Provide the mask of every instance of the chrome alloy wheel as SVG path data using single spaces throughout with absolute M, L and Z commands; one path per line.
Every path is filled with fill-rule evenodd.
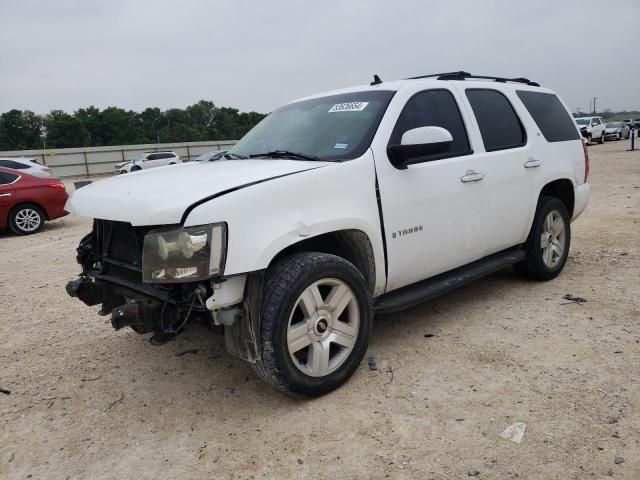
M 290 356 L 294 364 L 302 373 L 314 377 L 326 376 L 340 367 L 349 356 L 355 345 L 358 337 L 360 318 L 359 306 L 354 293 L 346 283 L 334 278 L 326 278 L 315 282 L 305 289 L 296 302 L 289 319 L 287 330 L 287 343 Z
M 31 208 L 23 208 L 16 213 L 15 219 L 15 223 L 17 227 L 21 230 L 25 232 L 32 232 L 38 229 L 42 221 L 40 214 L 35 210 Z
M 560 213 L 556 210 L 552 210 L 546 217 L 544 222 L 543 229 L 541 236 L 542 259 L 545 265 L 549 268 L 553 268 L 562 260 L 566 246 L 566 237 L 564 221 Z

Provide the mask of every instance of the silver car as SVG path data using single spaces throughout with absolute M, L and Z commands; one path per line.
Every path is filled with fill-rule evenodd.
M 28 174 L 39 177 L 51 177 L 51 169 L 39 163 L 36 158 L 31 158 L 21 157 L 17 158 L 11 157 L 0 157 L 0 167 L 3 167 L 21 171 Z
M 615 140 L 628 139 L 630 135 L 630 127 L 626 123 L 622 122 L 611 122 L 606 124 L 605 133 L 605 140 Z

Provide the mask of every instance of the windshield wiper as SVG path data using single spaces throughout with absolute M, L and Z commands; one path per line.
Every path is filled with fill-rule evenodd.
M 239 159 L 246 159 L 247 157 L 245 156 L 236 154 L 231 152 L 228 152 L 222 156 L 226 159 L 234 159 L 232 158 Z
M 260 157 L 273 158 L 279 158 L 277 157 L 298 159 L 312 161 L 317 161 L 320 159 L 318 157 L 302 154 L 286 150 L 275 150 L 269 152 L 249 155 L 249 158 L 256 158 Z

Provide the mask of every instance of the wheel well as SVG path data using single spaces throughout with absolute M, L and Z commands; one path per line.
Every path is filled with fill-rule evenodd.
M 47 221 L 49 220 L 48 214 L 46 209 L 38 203 L 33 201 L 23 201 L 13 206 L 9 212 L 7 220 L 9 221 L 11 216 L 12 212 L 19 207 L 27 205 L 32 205 L 38 207 L 42 212 L 44 216 Z
M 370 240 L 366 234 L 359 230 L 343 230 L 323 234 L 298 242 L 289 246 L 277 254 L 270 263 L 269 267 L 281 259 L 293 253 L 306 252 L 318 252 L 332 254 L 340 257 L 352 263 L 361 273 L 362 273 L 372 293 L 375 288 L 375 263 L 373 251 Z
M 573 183 L 567 179 L 559 179 L 551 182 L 544 186 L 540 194 L 540 199 L 544 196 L 550 196 L 560 199 L 565 205 L 571 219 L 573 217 L 574 205 L 575 203 Z

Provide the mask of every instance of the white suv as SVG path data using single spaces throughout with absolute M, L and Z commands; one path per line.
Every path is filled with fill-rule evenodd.
M 157 167 L 182 163 L 181 157 L 172 151 L 159 151 L 155 152 L 145 152 L 137 155 L 128 161 L 115 164 L 114 169 L 114 174 L 121 174 Z
M 151 343 L 162 343 L 181 331 L 192 319 L 223 326 L 228 351 L 253 364 L 258 373 L 275 387 L 290 394 L 308 396 L 324 394 L 346 381 L 362 361 L 373 326 L 374 314 L 401 310 L 508 266 L 535 280 L 552 280 L 563 269 L 570 247 L 571 223 L 584 211 L 590 195 L 587 153 L 570 113 L 554 92 L 525 79 L 474 77 L 464 71 L 383 83 L 377 77 L 372 84 L 307 97 L 277 108 L 228 152 L 225 161 L 189 163 L 178 169 L 163 169 L 96 182 L 73 193 L 66 210 L 95 219 L 93 230 L 80 241 L 77 258 L 83 273 L 67 285 L 67 292 L 89 305 L 102 304 L 101 314 L 110 314 L 115 329 L 127 326 L 139 333 L 152 332 Z
M 601 117 L 593 116 L 595 117 L 579 117 L 574 119 L 582 135 L 590 144 L 596 141 L 600 144 L 604 144 L 606 133 L 606 124 Z

